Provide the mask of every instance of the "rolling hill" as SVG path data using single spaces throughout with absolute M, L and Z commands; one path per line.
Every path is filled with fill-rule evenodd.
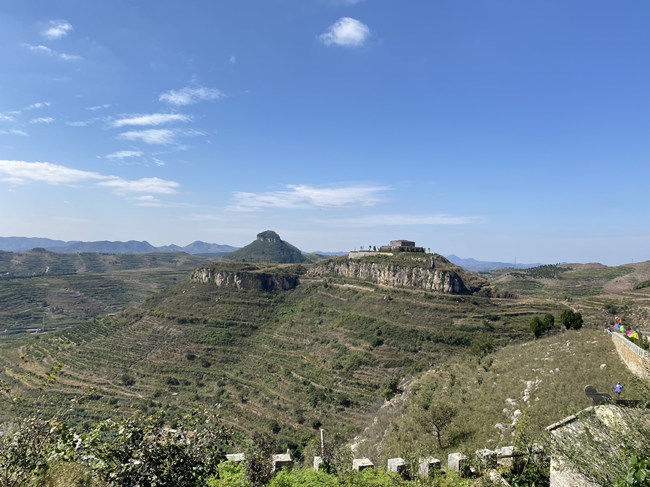
M 518 276 L 498 276 L 493 281 L 507 283 L 511 293 L 501 294 L 482 279 L 433 254 L 393 256 L 341 257 L 314 263 L 266 264 L 223 261 L 200 265 L 181 279 L 122 311 L 94 318 L 57 332 L 0 344 L 0 379 L 22 397 L 18 408 L 51 410 L 72 399 L 79 400 L 73 420 L 82 427 L 108 417 L 118 417 L 138 411 L 160 411 L 170 424 L 191 408 L 220 404 L 221 417 L 243 437 L 258 433 L 273 435 L 277 449 L 302 450 L 323 426 L 331 436 L 350 440 L 361 433 L 356 442 L 382 446 L 367 453 L 379 458 L 389 445 L 391 454 L 414 454 L 416 448 L 431 450 L 431 436 L 423 435 L 413 442 L 413 431 L 426 432 L 417 410 L 401 409 L 398 415 L 384 415 L 384 390 L 395 377 L 406 391 L 445 389 L 448 398 L 463 412 L 445 437 L 446 447 L 459 449 L 501 441 L 496 423 L 505 421 L 500 412 L 507 397 L 519 402 L 530 380 L 541 402 L 536 427 L 584 405 L 578 384 L 582 379 L 610 381 L 618 363 L 596 331 L 612 317 L 610 305 L 624 303 L 631 317 L 648 300 L 648 289 L 617 295 L 581 292 L 567 301 L 558 286 L 571 289 L 578 280 L 598 290 L 606 283 L 631 274 L 627 269 L 573 268 L 525 270 L 528 279 L 539 279 L 543 291 L 546 280 L 559 280 L 545 292 L 518 292 Z M 531 343 L 530 318 L 543 313 L 558 314 L 567 307 L 583 312 L 587 329 L 573 334 L 555 328 L 549 338 Z M 44 399 L 38 391 L 43 377 L 56 361 L 64 367 Z M 569 376 L 572 389 L 552 400 L 536 381 L 541 380 L 545 391 L 562 390 Z M 450 283 L 457 277 L 463 285 L 434 287 L 433 282 Z M 11 411 L 0 411 L 0 422 L 13 420 Z M 134 272 L 133 281 L 142 282 L 141 271 L 114 271 L 118 273 Z M 597 375 L 603 362 L 608 373 Z M 76 276 L 48 276 L 68 280 Z M 569 272 L 570 279 L 556 278 Z
M 309 265 L 266 265 L 223 262 L 197 268 L 190 279 L 168 287 L 138 305 L 111 316 L 98 317 L 67 330 L 3 347 L 0 360 L 3 379 L 23 393 L 26 407 L 33 407 L 38 377 L 56 360 L 65 366 L 48 400 L 74 397 L 93 387 L 93 400 L 80 405 L 76 421 L 83 423 L 136 410 L 161 410 L 172 421 L 177 413 L 190 407 L 221 403 L 223 420 L 245 435 L 255 431 L 273 433 L 280 447 L 302 448 L 322 425 L 332 432 L 349 437 L 361 430 L 369 413 L 382 404 L 381 391 L 392 376 L 410 376 L 481 346 L 488 339 L 497 346 L 529 339 L 528 320 L 532 314 L 561 310 L 556 304 L 525 299 L 495 299 L 474 294 L 462 295 L 430 292 L 419 286 L 391 286 L 329 273 L 325 276 L 309 274 Z M 299 279 L 290 286 L 256 286 L 255 280 L 279 282 L 288 275 Z
M 149 295 L 169 284 L 185 279 L 191 270 L 207 259 L 182 253 L 128 254 L 113 255 L 92 253 L 66 254 L 38 250 L 24 253 L 0 252 L 0 342 L 17 339 L 29 333 L 43 333 L 73 326 L 101 314 L 116 312 L 126 306 L 140 302 Z

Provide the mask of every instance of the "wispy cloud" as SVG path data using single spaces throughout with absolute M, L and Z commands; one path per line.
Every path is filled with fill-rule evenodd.
M 120 133 L 120 137 L 125 139 L 134 141 L 137 140 L 150 144 L 156 144 L 165 145 L 175 143 L 175 132 L 170 129 L 147 129 L 149 130 L 131 131 Z
M 93 122 L 89 121 L 73 121 L 71 122 L 66 122 L 66 125 L 74 127 L 84 127 Z
M 42 32 L 42 35 L 47 38 L 53 40 L 62 38 L 68 35 L 73 29 L 72 25 L 68 22 L 64 20 L 54 20 L 50 22 L 48 28 Z
M 43 101 L 45 102 L 37 102 L 29 105 L 22 110 L 31 110 L 51 106 L 51 102 L 47 101 Z
M 320 40 L 327 46 L 333 45 L 347 47 L 358 47 L 362 46 L 370 35 L 370 30 L 367 25 L 351 17 L 342 17 L 328 28 L 326 32 L 320 35 Z
M 34 124 L 49 124 L 54 123 L 55 119 L 51 117 L 39 117 L 37 118 L 31 119 L 29 123 Z
M 200 101 L 216 100 L 224 97 L 225 96 L 221 91 L 217 89 L 198 86 L 199 87 L 191 87 L 187 86 L 178 90 L 171 90 L 161 94 L 158 100 L 177 106 L 184 106 L 194 104 Z
M 120 178 L 115 177 L 98 183 L 98 185 L 111 188 L 120 193 L 143 193 L 166 194 L 172 194 L 177 192 L 177 188 L 181 185 L 174 181 L 166 180 L 155 177 L 149 178 L 143 178 L 135 180 L 127 180 Z
M 118 119 L 112 122 L 112 126 L 116 127 L 133 126 L 156 126 L 173 122 L 186 122 L 190 120 L 189 116 L 182 114 L 156 113 L 152 114 L 148 114 L 134 115 Z
M 285 190 L 271 191 L 258 193 L 240 192 L 234 192 L 232 201 L 228 208 L 241 211 L 249 211 L 267 208 L 319 208 L 353 206 L 373 206 L 383 200 L 383 193 L 389 189 L 385 186 L 365 185 L 356 185 L 332 187 L 319 187 L 308 185 L 287 185 Z
M 131 150 L 122 150 L 106 155 L 105 158 L 110 159 L 119 159 L 119 160 L 128 158 L 139 157 L 143 155 L 143 151 Z
M 44 162 L 30 162 L 20 161 L 0 160 L 0 180 L 7 181 L 16 184 L 24 184 L 30 182 L 42 182 L 53 185 L 62 184 L 72 184 L 90 180 L 98 180 L 106 178 L 99 173 L 79 170 L 60 165 Z
M 43 45 L 38 45 L 24 44 L 25 47 L 32 52 L 42 54 L 65 61 L 71 62 L 74 61 L 79 61 L 83 59 L 83 57 L 78 55 L 72 54 L 63 53 L 55 50 Z
M 88 110 L 95 111 L 103 109 L 106 109 L 111 107 L 111 104 L 105 104 L 101 105 L 97 105 L 88 107 L 85 108 Z
M 236 56 L 232 55 L 231 55 L 229 59 L 229 62 L 232 64 L 236 64 L 237 61 Z
M 15 121 L 15 118 L 11 115 L 0 113 L 0 121 L 8 122 Z
M 28 133 L 20 129 L 10 129 L 6 130 L 0 130 L 0 134 L 18 135 L 21 136 L 28 136 Z
M 337 226 L 341 226 L 346 227 L 350 226 L 363 227 L 424 225 L 458 225 L 474 223 L 481 221 L 482 217 L 472 216 L 458 216 L 446 214 L 374 214 L 365 216 L 335 219 L 322 220 L 322 223 Z
M 35 162 L 0 160 L 0 181 L 9 182 L 15 184 L 22 184 L 38 182 L 52 185 L 86 183 L 91 182 L 99 186 L 108 188 L 119 194 L 124 195 L 143 193 L 152 194 L 162 194 L 167 195 L 176 193 L 180 183 L 155 177 L 129 180 L 113 175 L 107 175 L 92 171 L 80 170 L 61 165 L 44 162 Z

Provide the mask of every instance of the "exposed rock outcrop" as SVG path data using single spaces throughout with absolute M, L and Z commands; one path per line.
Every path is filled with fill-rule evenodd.
M 282 290 L 289 290 L 295 288 L 299 283 L 299 279 L 296 275 L 279 273 L 270 273 L 251 270 L 235 270 L 223 269 L 208 266 L 195 269 L 190 278 L 193 281 L 206 284 L 211 283 L 215 284 L 220 287 L 231 287 L 242 290 L 261 290 L 265 291 Z
M 445 261 L 444 265 L 439 268 L 433 255 L 426 259 L 418 258 L 418 265 L 400 265 L 400 263 L 392 263 L 390 258 L 385 259 L 385 262 L 377 262 L 367 258 L 353 259 L 344 258 L 325 261 L 308 270 L 307 275 L 314 277 L 324 277 L 328 275 L 335 275 L 374 282 L 381 285 L 396 287 L 412 287 L 437 292 L 452 294 L 471 294 L 481 289 L 487 283 L 474 275 L 470 280 L 466 277 L 467 272 Z

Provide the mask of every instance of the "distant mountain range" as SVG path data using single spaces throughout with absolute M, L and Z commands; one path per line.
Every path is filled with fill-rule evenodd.
M 530 264 L 516 263 L 518 264 L 513 263 L 490 261 L 482 261 L 471 258 L 462 258 L 452 254 L 445 256 L 449 261 L 467 270 L 474 272 L 487 271 L 504 268 L 510 268 L 525 269 L 535 267 L 543 264 L 537 263 Z
M 29 251 L 34 248 L 42 248 L 56 252 L 65 253 L 88 252 L 119 254 L 130 253 L 175 252 L 185 252 L 191 254 L 225 254 L 239 249 L 233 246 L 196 241 L 186 246 L 179 246 L 174 244 L 157 247 L 152 245 L 146 241 L 96 241 L 92 242 L 55 240 L 44 238 L 12 237 L 0 237 L 0 250 L 19 252 Z

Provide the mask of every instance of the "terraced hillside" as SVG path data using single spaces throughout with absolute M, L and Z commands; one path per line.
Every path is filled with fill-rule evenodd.
M 627 316 L 628 323 L 642 328 L 650 329 L 650 287 L 643 284 L 650 279 L 650 261 L 610 267 L 599 264 L 581 264 L 547 265 L 524 270 L 501 270 L 480 274 L 497 287 L 523 295 L 563 303 L 567 306 L 588 314 L 592 319 L 604 325 L 618 315 Z
M 379 411 L 376 419 L 356 440 L 359 453 L 384 462 L 388 456 L 416 457 L 423 454 L 444 458 L 448 452 L 462 450 L 469 452 L 486 447 L 492 449 L 513 444 L 515 431 L 524 428 L 527 435 L 542 443 L 548 440 L 544 427 L 592 405 L 592 401 L 584 394 L 584 386 L 591 385 L 607 393 L 618 380 L 625 384 L 625 397 L 650 401 L 650 386 L 630 373 L 620 360 L 610 337 L 599 329 L 582 329 L 577 331 L 558 331 L 551 336 L 530 342 L 509 345 L 483 357 L 457 357 L 442 365 L 433 368 L 409 385 L 405 394 L 397 397 Z M 441 432 L 441 447 L 438 443 L 432 421 L 436 411 L 450 406 L 457 412 Z
M 185 254 L 102 255 L 98 254 L 57 254 L 39 251 L 23 253 L 0 252 L 0 267 L 6 274 L 0 278 L 0 343 L 22 337 L 29 333 L 47 333 L 79 324 L 95 316 L 116 312 L 129 305 L 141 302 L 148 296 L 168 285 L 185 278 L 194 266 L 206 259 Z
M 93 273 L 104 273 L 113 271 L 171 267 L 189 267 L 197 265 L 207 259 L 180 252 L 172 253 L 127 254 L 75 253 L 68 254 L 51 252 L 43 249 L 37 249 L 27 252 L 10 252 L 0 251 L 0 278 L 28 277 Z
M 12 388 L 23 391 L 28 405 L 42 375 L 56 359 L 63 364 L 62 374 L 49 399 L 74 397 L 93 387 L 92 400 L 82 404 L 77 420 L 83 422 L 140 409 L 162 409 L 170 419 L 195 405 L 221 403 L 225 420 L 247 435 L 254 431 L 273 432 L 282 446 L 300 447 L 308 441 L 320 425 L 349 437 L 360 429 L 369 414 L 383 402 L 382 392 L 390 378 L 414 375 L 461 353 L 481 353 L 493 347 L 530 338 L 528 323 L 531 314 L 560 311 L 556 304 L 526 299 L 498 299 L 469 295 L 448 295 L 407 288 L 393 288 L 338 276 L 302 277 L 299 286 L 289 290 L 266 291 L 190 281 L 171 286 L 145 301 L 142 305 L 109 317 L 97 318 L 72 329 L 1 350 L 1 367 Z

